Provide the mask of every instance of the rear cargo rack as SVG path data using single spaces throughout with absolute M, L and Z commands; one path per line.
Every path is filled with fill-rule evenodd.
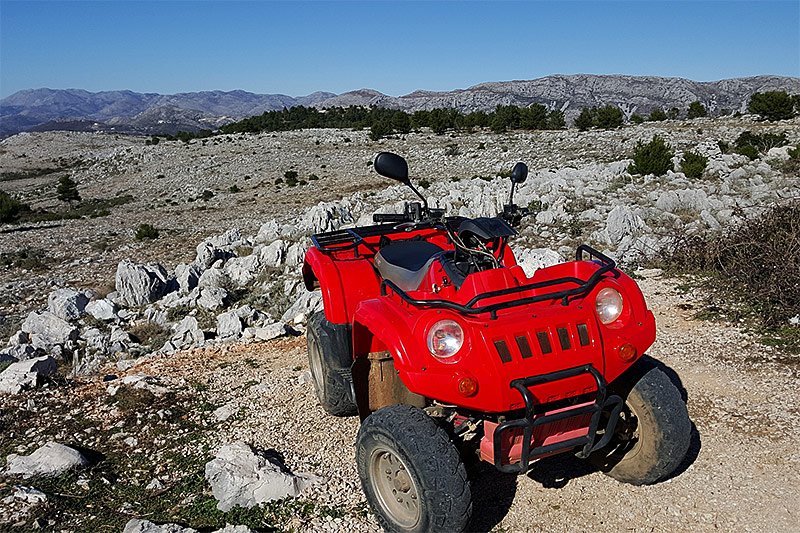
M 499 424 L 495 429 L 493 435 L 494 450 L 493 459 L 496 468 L 505 473 L 523 473 L 528 470 L 530 462 L 541 456 L 578 447 L 582 448 L 575 454 L 580 458 L 586 458 L 590 453 L 607 445 L 613 435 L 623 402 L 619 396 L 613 395 L 607 398 L 607 385 L 604 378 L 592 364 L 588 364 L 546 374 L 513 380 L 509 386 L 519 392 L 525 403 L 525 414 L 523 418 L 508 420 Z M 575 377 L 588 373 L 594 378 L 597 389 L 593 403 L 546 415 L 535 415 L 535 408 L 538 403 L 528 387 Z M 538 426 L 570 418 L 591 415 L 587 435 L 552 444 L 530 448 L 534 429 Z M 502 464 L 502 433 L 515 429 L 522 429 L 523 437 L 520 463 Z M 609 417 L 604 427 L 600 428 L 601 412 L 609 412 Z M 598 429 L 604 431 L 598 440 Z
M 323 253 L 328 253 L 353 249 L 357 249 L 359 245 L 363 243 L 365 238 L 388 234 L 398 231 L 395 229 L 396 223 L 390 223 L 386 224 L 381 224 L 336 230 L 312 235 L 311 238 L 313 245 Z
M 583 261 L 584 252 L 602 266 L 586 280 L 573 277 L 564 277 L 541 282 L 527 284 L 516 287 L 485 292 L 474 297 L 463 305 L 449 301 L 437 299 L 417 299 L 413 298 L 391 281 L 384 279 L 381 284 L 381 295 L 387 295 L 387 287 L 409 305 L 420 308 L 444 308 L 468 315 L 475 315 L 489 312 L 492 319 L 497 318 L 496 311 L 543 301 L 562 299 L 562 305 L 567 306 L 570 298 L 582 296 L 591 291 L 606 273 L 612 272 L 617 275 L 615 261 L 593 248 L 585 244 L 579 246 L 576 251 L 576 260 Z M 530 290 L 544 288 L 565 283 L 574 284 L 573 288 L 481 306 L 477 305 L 480 301 L 490 298 L 515 294 Z

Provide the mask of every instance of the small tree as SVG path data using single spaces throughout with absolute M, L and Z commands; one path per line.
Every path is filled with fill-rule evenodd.
M 678 118 L 680 113 L 679 109 L 677 107 L 673 107 L 668 110 L 667 115 L 668 118 L 673 120 Z
M 30 209 L 28 205 L 21 202 L 3 191 L 0 191 L 0 223 L 9 222 L 16 220 L 20 213 L 24 211 L 28 211 Z
M 707 111 L 704 105 L 698 101 L 693 101 L 695 102 L 690 103 L 687 112 L 687 118 L 692 119 L 707 116 Z
M 690 151 L 685 152 L 681 161 L 681 170 L 688 178 L 695 179 L 701 178 L 705 170 L 708 160 L 706 157 L 696 152 Z
M 159 232 L 156 228 L 149 224 L 143 223 L 138 226 L 135 235 L 136 240 L 153 240 L 159 237 Z
M 387 120 L 383 119 L 372 124 L 369 136 L 371 140 L 376 141 L 387 135 L 391 134 L 392 130 L 391 124 Z
M 623 122 L 623 113 L 619 108 L 610 104 L 605 106 L 604 106 L 597 109 L 595 117 L 595 125 L 603 129 L 613 129 L 622 126 Z
M 591 110 L 587 108 L 583 108 L 581 112 L 574 122 L 575 126 L 581 131 L 585 131 L 592 127 L 594 123 L 594 114 Z
M 565 119 L 563 111 L 557 110 L 553 110 L 548 114 L 547 124 L 547 128 L 553 130 L 564 129 L 566 125 Z
M 76 182 L 67 176 L 62 176 L 59 180 L 57 187 L 57 195 L 59 200 L 67 202 L 78 201 L 81 199 L 78 191 Z
M 658 108 L 651 111 L 648 118 L 649 121 L 663 121 L 667 119 L 667 115 L 663 109 Z
M 645 144 L 640 141 L 636 144 L 632 157 L 634 161 L 627 170 L 632 174 L 653 174 L 659 176 L 665 174 L 669 170 L 673 170 L 674 166 L 672 160 L 674 153 L 671 147 L 660 136 L 655 135 L 649 143 Z
M 762 119 L 773 121 L 788 119 L 794 117 L 794 102 L 791 96 L 783 91 L 769 91 L 762 93 L 754 93 L 751 98 L 748 104 L 748 111 L 760 115 Z
M 641 124 L 643 123 L 645 119 L 640 115 L 635 113 L 630 117 L 630 121 L 635 124 Z

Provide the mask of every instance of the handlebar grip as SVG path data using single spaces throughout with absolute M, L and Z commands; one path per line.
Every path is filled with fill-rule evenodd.
M 400 223 L 409 221 L 407 216 L 403 214 L 379 214 L 373 214 L 373 222 L 378 223 Z

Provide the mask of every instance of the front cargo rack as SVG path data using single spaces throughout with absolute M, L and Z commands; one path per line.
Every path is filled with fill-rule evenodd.
M 612 272 L 614 276 L 618 275 L 615 261 L 593 248 L 585 244 L 579 246 L 576 251 L 576 261 L 582 261 L 585 252 L 591 258 L 595 258 L 596 262 L 602 266 L 586 280 L 573 277 L 564 277 L 546 281 L 527 284 L 516 287 L 485 292 L 474 297 L 463 305 L 449 301 L 437 299 L 417 299 L 413 298 L 391 281 L 384 279 L 381 284 L 381 294 L 386 296 L 388 288 L 408 304 L 420 308 L 444 308 L 468 315 L 475 315 L 489 312 L 492 319 L 497 318 L 497 311 L 538 302 L 561 299 L 563 306 L 569 305 L 569 299 L 582 296 L 590 292 L 606 273 Z M 480 301 L 490 298 L 515 294 L 530 290 L 544 288 L 565 283 L 573 284 L 577 287 L 481 306 L 477 305 Z

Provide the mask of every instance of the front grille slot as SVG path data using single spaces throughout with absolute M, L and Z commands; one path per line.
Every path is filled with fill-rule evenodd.
M 541 349 L 543 354 L 547 354 L 552 353 L 552 347 L 550 341 L 549 336 L 547 332 L 543 331 L 536 334 Z
M 569 333 L 567 329 L 562 327 L 557 329 L 557 333 L 559 338 L 560 345 L 562 350 L 567 350 L 571 348 Z
M 580 344 L 580 345 L 584 347 L 590 345 L 590 341 L 587 324 L 577 324 L 577 328 Z
M 521 335 L 515 337 L 516 342 L 523 359 L 532 357 L 532 353 L 530 345 L 526 336 Z
M 502 362 L 507 363 L 511 362 L 512 358 L 508 346 L 504 340 L 493 341 Z

